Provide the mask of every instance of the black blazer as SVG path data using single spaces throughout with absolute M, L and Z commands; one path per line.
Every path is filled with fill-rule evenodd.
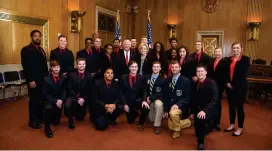
M 172 90 L 171 85 L 172 80 L 172 76 L 166 79 L 164 91 L 164 110 L 165 112 L 169 112 L 170 108 L 175 104 L 179 106 L 180 109 L 183 110 L 188 106 L 190 100 L 191 90 L 191 81 L 187 78 L 181 75 L 180 75 L 175 85 L 174 90 Z
M 21 53 L 21 61 L 24 72 L 26 76 L 26 81 L 28 82 L 35 81 L 37 85 L 38 84 L 42 84 L 44 79 L 44 77 L 48 75 L 48 68 L 47 63 L 46 56 L 44 56 L 42 52 L 36 48 L 33 44 L 29 44 L 29 45 L 22 48 Z M 41 47 L 42 51 L 45 51 L 42 49 Z
M 62 74 L 64 73 L 68 73 L 73 71 L 74 69 L 74 57 L 72 51 L 66 48 L 65 49 L 64 53 L 62 54 L 61 55 L 59 47 L 51 51 L 50 56 L 50 61 L 55 60 L 59 62 L 61 67 L 60 73 Z
M 89 73 L 98 73 L 100 68 L 100 57 L 99 59 L 100 54 L 93 50 L 92 49 L 92 54 L 87 54 L 89 53 L 85 50 L 87 49 L 84 49 L 77 52 L 77 54 L 76 59 L 81 58 L 85 58 L 86 60 L 86 72 Z
M 207 77 L 204 81 L 204 83 L 200 83 L 200 85 L 198 82 L 194 83 L 193 82 L 192 93 L 192 99 L 191 104 L 192 114 L 197 114 L 201 111 L 203 111 L 205 112 L 208 119 L 215 117 L 216 113 L 216 105 L 218 102 L 218 88 L 215 82 L 212 80 L 208 78 Z M 198 83 L 199 84 L 199 88 L 198 85 Z
M 130 105 L 134 105 L 137 102 L 141 102 L 147 98 L 143 95 L 145 95 L 145 90 L 144 86 L 145 82 L 144 77 L 141 75 L 137 74 L 136 78 L 136 82 L 133 88 L 131 88 L 129 81 L 129 74 L 126 74 L 121 76 L 120 85 L 121 83 L 121 99 L 124 105 L 126 104 L 130 106 Z
M 111 62 L 109 59 L 107 55 L 106 54 L 106 53 L 102 55 L 100 61 L 101 73 L 100 71 L 101 76 L 99 77 L 103 77 L 104 71 L 108 68 L 112 68 L 114 72 L 114 74 L 118 74 L 114 71 L 116 71 L 115 63 L 116 65 L 115 57 L 113 53 L 111 55 Z
M 211 58 L 207 68 L 207 77 L 208 77 L 216 82 L 217 85 L 219 89 L 219 93 L 222 93 L 224 90 L 226 82 L 225 83 L 227 76 L 227 62 L 226 62 L 227 60 L 222 58 L 218 63 L 215 70 L 214 69 L 214 63 L 216 59 L 215 58 Z
M 226 83 L 230 83 L 233 88 L 233 90 L 237 91 L 240 94 L 245 96 L 247 95 L 248 87 L 248 80 L 247 80 L 249 68 L 250 62 L 250 58 L 246 56 L 242 55 L 241 60 L 236 62 L 236 64 L 233 75 L 233 79 L 231 81 L 230 76 L 230 66 L 232 62 L 231 57 L 227 59 L 227 79 Z M 229 90 L 228 87 L 227 90 Z
M 130 48 L 131 52 L 133 52 L 134 53 L 136 58 L 137 58 L 141 55 L 138 48 L 137 47 L 134 49 Z
M 116 67 L 118 75 L 116 75 L 116 77 L 120 77 L 125 74 L 128 74 L 129 72 L 128 66 L 127 66 L 125 58 L 124 50 L 120 50 L 116 55 L 115 57 L 116 63 Z M 135 56 L 133 52 L 130 52 L 130 60 L 128 61 L 135 60 L 136 60 Z
M 49 76 L 47 76 L 44 78 L 43 91 L 45 97 L 45 101 L 56 104 L 58 99 L 62 100 L 64 102 L 66 99 L 67 91 L 66 86 L 64 80 L 65 82 L 65 76 L 61 75 L 59 77 L 59 82 L 57 85 L 54 81 L 52 74 L 49 74 Z
M 82 80 L 78 73 L 78 71 L 75 71 L 69 74 L 68 83 L 68 91 L 69 89 L 68 97 L 70 97 L 77 102 L 78 98 L 82 98 L 86 101 L 88 99 L 90 91 L 91 91 L 92 79 L 91 75 L 86 72 L 84 72 L 84 80 Z
M 181 72 L 180 70 L 181 75 L 185 76 L 186 78 L 190 78 L 190 67 L 191 69 L 190 64 L 190 60 L 187 58 L 186 57 L 181 66 Z
M 151 102 L 154 102 L 155 100 L 159 100 L 163 101 L 163 94 L 164 90 L 165 80 L 163 76 L 159 75 L 155 81 L 152 89 L 152 94 L 150 94 L 150 85 L 152 74 L 150 74 L 146 76 L 146 84 L 145 88 L 146 86 L 145 96 L 148 97 Z
M 189 57 L 190 61 L 189 65 L 190 67 L 190 71 L 188 75 L 190 80 L 191 79 L 192 79 L 193 76 L 196 76 L 196 68 L 198 64 L 202 64 L 206 66 L 209 64 L 210 56 L 206 54 L 206 53 L 202 51 L 202 54 L 200 58 L 200 59 L 199 63 L 198 60 L 195 59 L 196 52 L 195 52 L 189 55 L 190 59 Z
M 150 59 L 147 55 L 146 57 L 143 64 L 142 68 L 142 72 L 144 76 L 148 74 L 151 74 L 152 72 L 152 64 Z M 137 62 L 139 67 L 138 72 L 139 73 L 140 72 L 141 62 L 141 55 L 139 55 L 136 59 Z
M 92 51 L 95 52 L 93 51 L 97 52 L 99 54 L 104 54 L 106 51 L 102 48 L 100 46 L 100 51 L 98 52 L 97 51 L 95 47 L 92 47 Z
M 120 88 L 118 83 L 117 82 L 113 80 L 110 85 L 110 88 L 107 88 L 106 83 L 104 79 L 98 79 L 100 80 L 96 80 L 92 89 L 92 98 L 94 106 L 98 105 L 99 106 L 103 107 L 107 104 L 116 104 L 116 105 L 120 102 L 121 94 Z

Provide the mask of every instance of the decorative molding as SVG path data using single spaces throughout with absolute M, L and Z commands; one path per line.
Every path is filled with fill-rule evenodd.
M 198 40 L 202 40 L 202 36 L 205 35 L 218 35 L 219 37 L 219 46 L 223 48 L 223 57 L 230 55 L 224 50 L 226 50 L 224 46 L 224 31 L 197 31 L 196 34 L 196 39 Z
M 114 12 L 110 10 L 97 6 L 96 7 L 96 19 L 95 30 L 97 34 L 98 32 L 98 15 L 100 11 L 101 13 L 116 17 L 117 17 L 117 12 Z
M 34 17 L 23 16 L 21 15 L 17 15 L 17 13 L 12 13 L 0 12 L 0 21 L 10 21 L 18 23 L 27 24 L 32 25 L 43 26 L 43 32 L 42 30 L 43 40 L 43 48 L 47 54 L 48 57 L 49 41 L 49 22 L 48 20 Z

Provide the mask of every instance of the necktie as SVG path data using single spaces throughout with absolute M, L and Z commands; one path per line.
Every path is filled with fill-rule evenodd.
M 176 83 L 176 79 L 173 78 L 171 83 L 171 87 L 173 91 Z
M 80 73 L 81 80 L 84 80 L 84 74 L 82 73 Z
M 55 83 L 58 84 L 59 84 L 59 77 L 58 76 L 54 78 L 56 79 Z
M 150 82 L 150 94 L 151 96 L 152 92 L 154 86 L 155 78 L 152 78 Z
M 109 82 L 107 85 L 108 90 L 110 88 L 111 84 Z
M 126 65 L 128 65 L 128 52 L 126 52 L 126 59 L 125 57 L 126 61 Z
M 87 50 L 89 56 L 90 54 L 91 56 L 92 52 L 91 50 Z
M 132 88 L 134 88 L 135 82 L 135 77 L 132 77 Z

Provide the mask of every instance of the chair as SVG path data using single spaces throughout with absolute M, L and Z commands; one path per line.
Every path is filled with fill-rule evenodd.
M 17 96 L 19 92 L 18 88 L 16 91 L 16 87 L 20 87 L 21 86 L 19 72 L 15 71 L 6 71 L 8 72 L 4 72 L 5 88 L 7 89 L 11 89 L 12 93 L 12 97 L 15 101 L 16 100 L 16 96 Z
M 3 74 L 0 72 L 0 88 L 2 95 L 1 99 L 5 98 L 5 86 Z
M 266 60 L 260 59 L 256 59 L 255 62 L 255 64 L 260 64 L 265 65 L 266 64 Z
M 27 94 L 26 80 L 26 76 L 23 70 L 20 70 L 19 73 L 20 81 L 20 85 L 21 85 L 19 94 L 22 96 Z

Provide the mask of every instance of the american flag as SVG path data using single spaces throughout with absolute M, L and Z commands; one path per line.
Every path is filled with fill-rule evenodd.
M 147 39 L 149 48 L 152 48 L 152 39 L 151 26 L 150 11 L 148 11 L 147 26 Z
M 121 38 L 120 25 L 120 17 L 119 10 L 117 10 L 117 15 L 116 28 L 115 35 L 115 39 L 119 39 L 120 41 L 120 45 L 121 43 Z

